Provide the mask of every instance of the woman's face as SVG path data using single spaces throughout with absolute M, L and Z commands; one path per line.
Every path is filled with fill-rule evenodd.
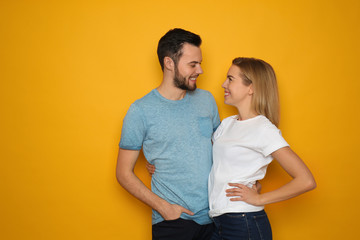
M 248 86 L 245 85 L 242 78 L 240 77 L 241 73 L 241 69 L 237 66 L 235 65 L 231 65 L 230 69 L 228 70 L 227 77 L 225 81 L 222 85 L 225 91 L 225 104 L 231 105 L 237 107 L 241 106 L 246 103 L 251 103 L 251 97 L 253 92 L 252 87 L 252 83 Z

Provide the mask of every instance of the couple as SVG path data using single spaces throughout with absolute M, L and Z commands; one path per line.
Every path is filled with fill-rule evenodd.
M 301 159 L 291 150 L 277 128 L 279 122 L 277 85 L 275 74 L 271 66 L 262 60 L 247 58 L 238 58 L 234 59 L 222 86 L 225 90 L 225 103 L 236 107 L 239 114 L 225 119 L 220 123 L 217 107 L 213 97 L 209 92 L 196 88 L 197 77 L 203 73 L 202 69 L 201 38 L 197 35 L 182 29 L 172 29 L 161 38 L 158 45 L 157 53 L 163 73 L 163 80 L 160 86 L 132 104 L 124 118 L 117 164 L 117 180 L 130 193 L 153 209 L 152 222 L 152 239 L 272 239 L 271 228 L 263 206 L 267 204 L 289 199 L 316 187 L 313 176 Z M 257 192 L 256 182 L 265 176 L 267 166 L 274 157 L 292 178 L 290 182 L 273 191 L 261 194 Z M 141 149 L 149 163 L 156 167 L 151 183 L 152 192 L 137 178 L 133 171 Z

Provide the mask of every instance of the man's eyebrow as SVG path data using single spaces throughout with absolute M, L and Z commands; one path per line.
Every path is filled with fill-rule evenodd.
M 196 63 L 201 64 L 201 62 L 197 61 L 192 61 L 188 63 L 191 64 L 198 64 Z

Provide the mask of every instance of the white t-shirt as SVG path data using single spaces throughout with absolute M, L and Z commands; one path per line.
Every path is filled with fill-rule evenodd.
M 226 196 L 225 190 L 231 187 L 227 183 L 240 183 L 251 187 L 256 181 L 264 178 L 268 164 L 274 159 L 270 154 L 279 149 L 288 146 L 288 144 L 281 135 L 280 130 L 274 125 L 263 115 L 259 115 L 253 118 L 241 121 L 237 121 L 237 115 L 225 118 L 213 135 L 213 164 L 208 183 L 209 189 L 209 201 L 210 209 L 209 216 L 215 217 L 225 213 L 234 212 L 255 212 L 264 209 L 264 206 L 256 206 L 248 204 L 242 201 L 230 201 L 230 198 Z

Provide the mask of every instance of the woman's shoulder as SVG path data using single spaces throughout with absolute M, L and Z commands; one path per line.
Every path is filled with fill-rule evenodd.
M 262 115 L 260 115 L 258 119 L 258 122 L 262 127 L 267 128 L 274 129 L 278 129 L 268 118 Z
M 280 134 L 281 136 L 281 132 L 279 128 L 272 123 L 269 119 L 264 116 L 261 115 L 258 120 L 258 128 L 257 126 L 259 133 L 263 136 L 278 135 Z
M 237 115 L 234 115 L 227 117 L 222 120 L 221 123 L 222 124 L 224 125 L 229 124 L 229 123 L 237 120 Z
M 219 126 L 215 132 L 214 132 L 212 140 L 214 141 L 218 139 L 222 134 L 225 128 L 226 129 L 230 124 L 230 123 L 234 121 L 234 118 L 236 121 L 236 115 L 232 115 L 234 116 L 230 116 L 222 120 Z

